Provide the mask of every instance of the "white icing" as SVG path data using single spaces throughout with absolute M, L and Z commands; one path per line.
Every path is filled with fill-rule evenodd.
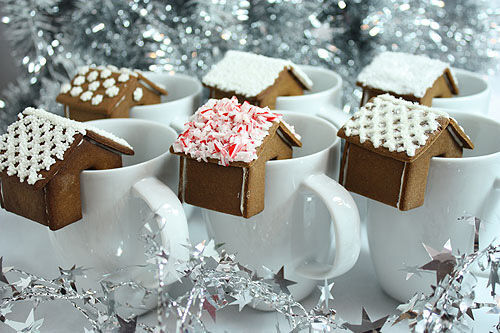
M 139 87 L 135 89 L 133 93 L 133 97 L 134 101 L 135 101 L 139 102 L 142 98 L 143 96 L 143 92 L 142 88 Z
M 85 135 L 88 129 L 119 144 L 131 148 L 124 140 L 106 132 L 92 127 L 82 123 L 58 116 L 40 109 L 28 108 L 18 115 L 19 120 L 9 126 L 6 133 L 0 136 L 0 148 L 3 152 L 0 156 L 0 172 L 4 171 L 10 176 L 16 175 L 22 183 L 26 181 L 31 186 L 44 177 L 39 173 L 45 170 L 49 170 L 57 161 L 63 159 L 65 153 L 73 143 L 77 134 Z
M 86 77 L 78 75 L 80 76 L 75 77 L 74 82 L 73 80 L 73 85 L 78 86 L 83 85 L 81 84 L 85 83 L 85 78 Z
M 278 77 L 279 73 L 286 69 L 290 69 L 302 83 L 306 88 L 311 89 L 313 82 L 296 65 L 289 61 L 281 59 L 267 57 L 250 53 L 238 51 L 228 51 L 222 60 L 213 67 L 203 78 L 203 83 L 209 86 L 215 87 L 224 91 L 234 91 L 235 93 L 250 97 L 256 96 L 270 86 L 272 86 Z
M 98 77 L 99 76 L 99 72 L 97 71 L 92 71 L 87 77 L 88 81 L 91 82 L 95 81 Z
M 349 119 L 343 127 L 345 131 L 345 136 L 354 136 L 358 135 L 361 143 L 368 141 L 372 143 L 375 148 L 384 147 L 393 152 L 404 152 L 409 156 L 415 156 L 415 151 L 426 144 L 429 135 L 441 129 L 437 118 L 450 118 L 447 113 L 396 98 L 388 94 L 384 94 L 376 97 L 364 106 Z
M 72 87 L 70 83 L 67 82 L 63 84 L 62 85 L 60 89 L 60 93 L 64 94 L 68 93 L 71 89 L 71 87 Z
M 110 78 L 106 79 L 103 83 L 103 87 L 105 88 L 108 88 L 115 85 L 116 82 L 114 78 Z
M 117 67 L 113 65 L 107 65 L 107 69 L 111 70 L 111 71 L 115 72 L 119 71 L 118 67 Z
M 400 206 L 400 202 L 402 195 L 403 188 L 405 175 L 405 171 L 407 166 L 407 164 L 405 161 L 404 166 L 402 172 L 401 178 L 400 181 L 400 187 L 399 191 L 398 200 L 396 206 L 398 209 Z
M 107 78 L 112 75 L 112 73 L 109 69 L 105 68 L 101 70 L 100 77 L 104 79 Z
M 100 84 L 100 81 L 93 81 L 95 82 L 91 82 L 88 86 L 88 89 L 91 91 L 95 91 L 99 88 Z
M 106 89 L 106 95 L 109 97 L 113 97 L 117 96 L 119 92 L 119 88 L 116 86 L 112 86 Z
M 375 57 L 372 62 L 361 71 L 356 80 L 364 86 L 374 88 L 400 95 L 412 95 L 419 98 L 424 96 L 428 88 L 431 88 L 435 81 L 442 75 L 446 69 L 450 69 L 449 64 L 421 55 L 414 55 L 405 53 L 393 52 L 383 52 Z
M 133 148 L 127 141 L 108 132 L 104 130 L 88 125 L 86 127 L 87 131 L 91 131 L 101 136 L 114 142 L 118 144 L 126 147 L 132 150 L 133 150 Z
M 343 183 L 340 185 L 344 186 L 346 185 L 347 171 L 348 171 L 349 163 L 349 157 L 350 145 L 346 145 L 347 149 L 346 147 L 347 151 L 345 153 L 345 160 L 343 170 Z
M 83 66 L 78 68 L 78 73 L 81 75 L 85 75 L 89 72 L 89 68 L 91 67 L 88 66 Z
M 242 185 L 240 195 L 240 211 L 242 215 L 244 214 L 244 210 L 245 196 L 245 189 L 247 178 L 248 168 L 242 168 Z
M 103 95 L 99 94 L 96 95 L 92 98 L 91 103 L 93 105 L 98 105 L 102 102 L 103 98 Z
M 92 97 L 93 93 L 90 91 L 86 91 L 80 95 L 80 99 L 85 102 L 90 100 Z
M 71 89 L 70 94 L 71 96 L 75 97 L 80 95 L 80 92 L 81 94 L 83 90 L 80 86 L 76 86 Z
M 118 81 L 121 82 L 127 82 L 130 78 L 129 74 L 125 73 L 121 73 L 118 78 Z

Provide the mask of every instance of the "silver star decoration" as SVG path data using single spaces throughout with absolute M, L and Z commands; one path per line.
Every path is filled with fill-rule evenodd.
M 133 333 L 136 331 L 137 323 L 137 317 L 130 319 L 128 321 L 124 319 L 117 315 L 117 317 L 116 315 L 119 325 L 119 333 Z
M 419 276 L 417 277 L 422 277 L 422 271 L 418 265 L 415 265 L 411 266 L 406 266 L 398 271 L 406 272 L 406 280 L 408 280 L 414 275 Z
M 14 305 L 10 304 L 9 305 L 3 308 L 0 308 L 0 317 L 3 316 L 4 316 L 12 312 L 12 308 L 13 306 Z
M 459 222 L 465 222 L 473 226 L 475 231 L 474 238 L 474 252 L 478 252 L 479 250 L 479 233 L 482 220 L 477 217 L 473 215 L 469 214 L 463 216 L 459 218 L 458 219 Z
M 217 298 L 217 296 L 212 296 L 209 298 L 205 298 L 203 304 L 203 309 L 207 311 L 215 323 L 216 319 L 216 313 L 217 309 L 213 303 L 212 305 L 213 301 L 212 298 Z
M 289 280 L 285 279 L 284 274 L 284 266 L 282 266 L 278 273 L 274 274 L 272 279 L 267 279 L 263 281 L 268 282 L 269 282 L 277 284 L 281 290 L 282 291 L 287 294 L 290 294 L 288 287 L 289 286 L 296 284 L 296 282 Z
M 5 320 L 5 324 L 9 326 L 15 330 L 19 333 L 38 333 L 41 331 L 39 330 L 42 325 L 44 320 L 43 318 L 36 321 L 34 319 L 34 309 L 32 309 L 29 314 L 25 322 L 17 322 L 9 320 Z
M 383 317 L 373 322 L 372 322 L 364 308 L 362 308 L 362 320 L 361 325 L 355 325 L 348 323 L 343 324 L 343 327 L 348 329 L 355 333 L 364 333 L 381 332 L 381 330 L 388 318 L 388 316 Z
M 499 276 L 498 273 L 498 269 L 499 263 L 497 262 L 492 261 L 491 263 L 491 267 L 488 282 L 487 286 L 488 288 L 491 284 L 492 292 L 491 290 L 491 295 L 494 296 L 496 295 L 496 284 L 500 284 Z
M 30 285 L 32 281 L 30 277 L 24 278 L 21 277 L 20 280 L 14 283 L 12 283 L 16 286 L 21 288 L 22 291 Z
M 245 291 L 238 295 L 238 296 L 234 302 L 230 303 L 230 305 L 238 305 L 239 307 L 239 311 L 241 312 L 243 308 L 253 300 L 253 298 L 250 294 L 250 292 L 249 290 L 245 290 Z
M 326 278 L 324 281 L 324 285 L 322 286 L 318 286 L 318 290 L 319 289 L 321 293 L 317 306 L 321 306 L 320 307 L 324 305 L 324 308 L 327 309 L 329 308 L 329 300 L 333 300 L 334 298 L 331 292 L 334 285 L 334 281 L 330 284 L 329 285 Z
M 436 278 L 438 283 L 442 281 L 446 275 L 450 275 L 453 271 L 455 267 L 456 263 L 456 259 L 452 252 L 451 241 L 449 238 L 443 247 L 443 249 L 440 253 L 431 247 L 424 244 L 423 245 L 432 260 L 426 264 L 420 267 L 422 269 L 436 272 Z
M 3 283 L 9 284 L 9 283 L 7 279 L 4 274 L 8 271 L 3 269 L 2 267 L 3 261 L 3 257 L 0 257 L 0 282 L 5 282 Z
M 164 269 L 163 267 L 165 274 L 166 272 L 166 276 L 171 276 L 175 278 L 176 280 L 180 282 L 181 280 L 180 274 L 177 270 L 177 263 L 172 260 L 170 260 L 170 255 L 164 250 L 162 250 L 160 254 L 157 255 L 162 259 L 163 259 Z
M 60 267 L 59 268 L 59 269 L 61 276 L 66 276 L 69 280 L 73 280 L 74 281 L 76 276 L 81 276 L 86 277 L 85 271 L 89 270 L 88 269 L 83 267 L 78 267 L 75 265 L 74 265 L 69 269 L 67 269 L 67 270 Z
M 401 304 L 397 307 L 397 310 L 401 311 L 401 313 L 397 318 L 392 325 L 395 325 L 401 321 L 408 319 L 410 320 L 416 318 L 417 314 L 414 310 L 414 308 L 417 302 L 422 295 L 420 294 L 416 294 L 407 302 L 409 303 Z

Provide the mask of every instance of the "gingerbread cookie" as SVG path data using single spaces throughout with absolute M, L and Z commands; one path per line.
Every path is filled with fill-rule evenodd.
M 204 85 L 210 89 L 210 97 L 217 99 L 235 96 L 240 100 L 245 100 L 254 105 L 261 107 L 268 107 L 274 110 L 277 96 L 289 96 L 302 95 L 305 89 L 310 90 L 313 84 L 306 74 L 296 65 L 289 61 L 240 51 L 228 51 L 222 60 L 218 63 L 204 76 L 202 81 Z
M 397 52 L 383 52 L 375 57 L 372 62 L 361 71 L 357 79 L 357 85 L 363 88 L 363 95 L 361 101 L 361 106 L 367 103 L 371 98 L 381 94 L 388 93 L 396 97 L 400 97 L 406 100 L 418 103 L 422 105 L 431 106 L 433 97 L 451 97 L 458 94 L 457 82 L 450 68 L 449 64 L 421 55 L 415 55 Z
M 281 115 L 270 112 L 269 108 L 259 108 L 246 102 L 239 104 L 237 98 L 219 100 L 211 99 L 196 112 L 185 126 L 186 130 L 179 136 L 170 149 L 171 152 L 180 156 L 180 168 L 179 197 L 181 201 L 204 208 L 247 218 L 259 213 L 264 209 L 265 180 L 265 165 L 268 160 L 292 158 L 292 146 L 301 146 L 300 137 L 293 128 L 284 122 Z
M 105 169 L 118 168 L 122 166 L 121 154 L 134 155 L 133 148 L 124 140 L 102 130 L 58 116 L 40 109 L 28 108 L 18 115 L 18 120 L 9 126 L 7 132 L 0 137 L 0 204 L 6 210 L 47 226 L 52 230 L 56 230 L 82 219 L 80 192 L 80 171 L 90 169 Z
M 119 69 L 114 66 L 99 66 L 91 65 L 79 68 L 78 73 L 70 83 L 66 83 L 61 86 L 61 91 L 55 100 L 64 105 L 66 117 L 79 121 L 86 121 L 107 118 L 125 118 L 129 117 L 129 111 L 132 106 L 141 105 L 157 104 L 161 102 L 161 95 L 167 95 L 167 91 L 163 88 L 143 76 L 140 71 L 123 68 Z
M 429 167 L 431 158 L 436 156 L 458 158 L 462 156 L 463 148 L 473 149 L 473 144 L 460 126 L 447 113 L 396 98 L 387 93 L 374 98 L 353 115 L 339 131 L 338 136 L 346 140 L 340 172 L 339 183 L 349 190 L 356 193 L 406 211 L 423 205 Z

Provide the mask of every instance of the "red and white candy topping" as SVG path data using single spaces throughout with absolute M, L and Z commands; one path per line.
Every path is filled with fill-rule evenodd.
M 269 134 L 269 129 L 277 122 L 282 121 L 282 114 L 272 113 L 268 107 L 262 108 L 252 105 L 247 102 L 240 104 L 235 96 L 230 99 L 224 98 L 219 100 L 211 99 L 204 105 L 200 107 L 185 125 L 185 130 L 177 139 L 173 145 L 174 152 L 184 153 L 194 159 L 207 162 L 209 158 L 219 160 L 219 164 L 226 166 L 230 163 L 239 161 L 248 163 L 258 158 L 257 150 L 263 142 L 265 137 Z

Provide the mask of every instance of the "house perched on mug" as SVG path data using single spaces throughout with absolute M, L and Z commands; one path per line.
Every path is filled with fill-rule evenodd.
M 80 172 L 88 169 L 97 170 L 122 167 L 122 154 L 133 155 L 134 151 L 126 141 L 102 130 L 58 116 L 40 109 L 28 108 L 18 115 L 18 120 L 9 126 L 7 132 L 0 137 L 0 205 L 6 210 L 47 226 L 52 230 L 57 230 L 81 219 L 82 213 L 80 194 Z
M 346 140 L 340 172 L 339 183 L 348 190 L 397 208 L 403 212 L 423 205 L 431 157 L 446 157 L 461 158 L 464 148 L 473 149 L 473 144 L 462 128 L 447 113 L 396 98 L 387 93 L 374 98 L 353 115 L 338 132 L 338 136 Z
M 226 98 L 219 100 L 211 99 L 197 111 L 186 125 L 186 130 L 179 136 L 170 149 L 171 152 L 180 156 L 179 197 L 181 201 L 200 207 L 247 218 L 257 214 L 264 209 L 265 181 L 265 165 L 268 160 L 292 158 L 293 146 L 301 146 L 300 136 L 296 134 L 293 128 L 285 123 L 280 115 L 270 112 L 269 108 L 261 108 L 251 105 L 247 102 L 240 104 L 235 96 L 231 99 Z
M 247 101 L 253 105 L 275 109 L 277 96 L 291 96 L 302 95 L 304 91 L 312 88 L 313 83 L 307 75 L 296 65 L 289 61 L 240 51 L 236 51 L 230 50 L 225 54 L 224 58 L 211 69 L 202 79 L 203 84 L 210 89 L 210 97 L 215 99 L 236 97 L 241 101 Z
M 137 105 L 147 105 L 160 103 L 162 95 L 167 95 L 167 91 L 147 78 L 139 71 L 126 68 L 119 69 L 113 65 L 103 66 L 90 65 L 79 68 L 78 73 L 70 83 L 66 83 L 61 86 L 60 94 L 57 96 L 56 101 L 64 105 L 64 108 L 66 117 L 79 121 L 86 121 L 107 118 L 128 118 L 130 108 Z
M 423 55 L 415 55 L 398 52 L 383 52 L 375 57 L 372 62 L 361 71 L 357 79 L 357 85 L 363 89 L 363 93 L 361 101 L 361 107 L 365 104 L 372 98 L 381 94 L 388 93 L 396 97 L 399 97 L 412 102 L 416 102 L 422 105 L 431 106 L 433 98 L 440 97 L 451 97 L 458 94 L 458 89 L 457 82 L 450 68 L 449 64 L 433 59 Z

